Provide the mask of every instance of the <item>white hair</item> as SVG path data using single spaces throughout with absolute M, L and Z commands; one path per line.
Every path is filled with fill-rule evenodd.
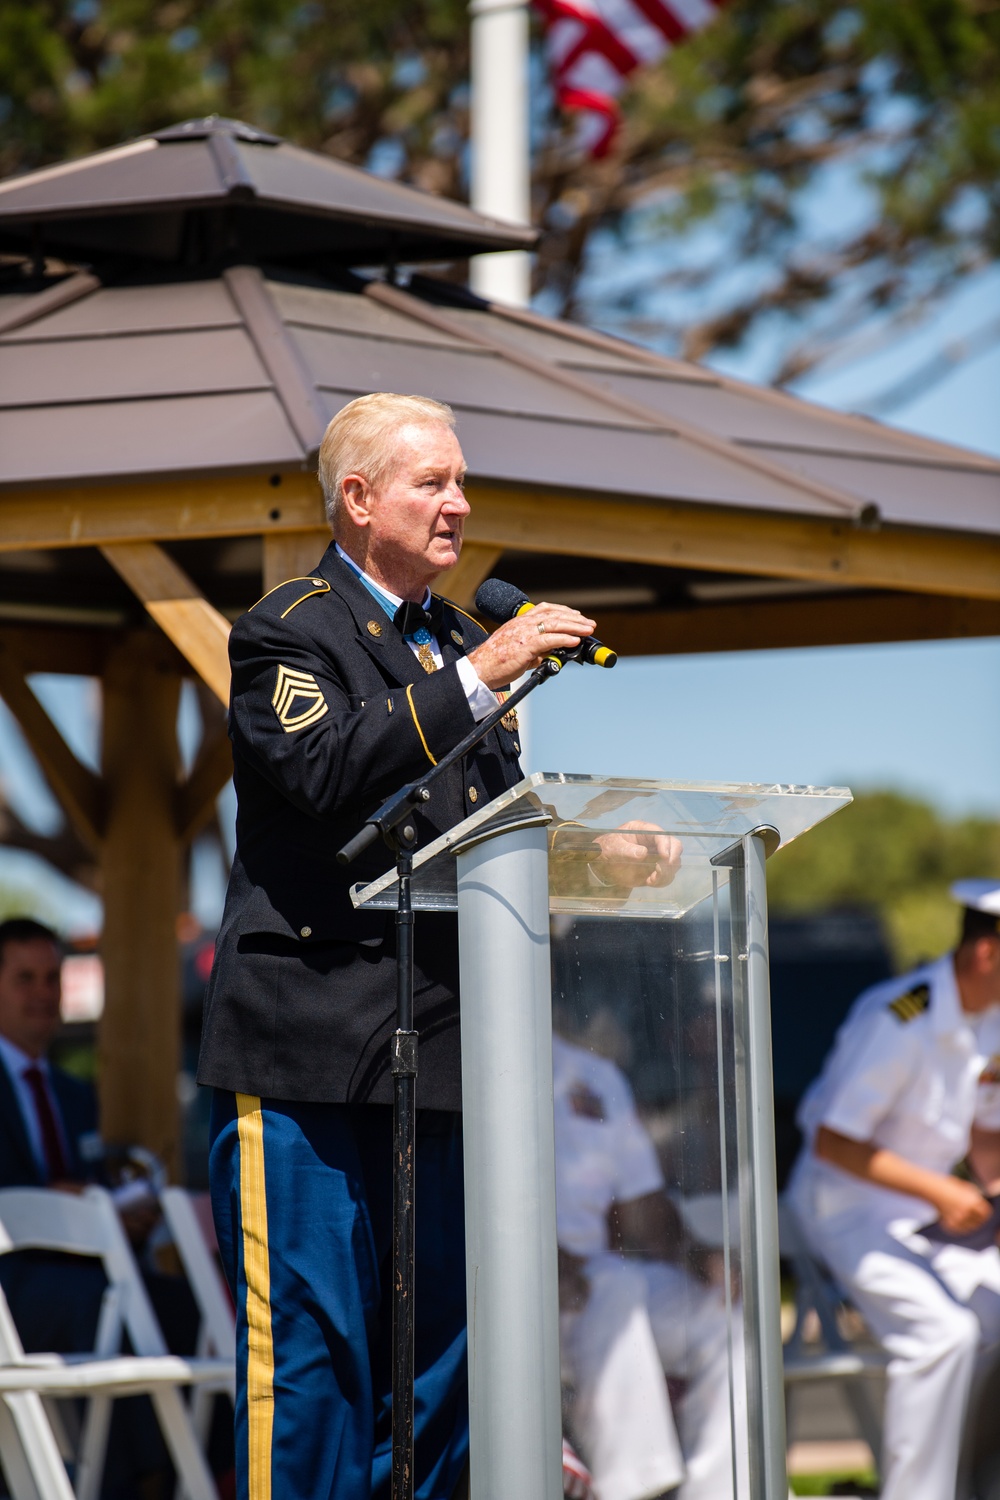
M 346 405 L 328 424 L 319 452 L 318 470 L 330 526 L 334 525 L 342 498 L 342 483 L 351 473 L 362 476 L 377 491 L 389 475 L 396 457 L 400 430 L 407 426 L 444 425 L 454 430 L 456 417 L 449 406 L 423 396 L 376 392 L 356 399 Z

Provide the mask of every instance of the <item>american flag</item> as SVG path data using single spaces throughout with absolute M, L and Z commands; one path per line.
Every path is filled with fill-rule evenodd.
M 637 67 L 654 62 L 689 36 L 709 24 L 725 0 L 533 0 L 544 21 L 547 50 L 559 105 L 565 110 L 579 114 L 581 143 L 595 158 L 604 155 L 610 147 L 620 119 L 617 98 L 629 76 Z

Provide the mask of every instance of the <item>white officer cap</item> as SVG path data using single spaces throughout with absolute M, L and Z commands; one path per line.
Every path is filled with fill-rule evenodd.
M 957 881 L 950 887 L 950 894 L 955 901 L 965 908 L 1000 917 L 1000 880 L 986 878 L 970 878 Z

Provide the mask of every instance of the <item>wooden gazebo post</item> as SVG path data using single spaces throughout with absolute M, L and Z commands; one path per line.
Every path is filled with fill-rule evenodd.
M 101 864 L 105 917 L 102 947 L 105 977 L 105 1007 L 100 1029 L 101 1127 L 107 1142 L 137 1142 L 156 1153 L 176 1172 L 178 1161 L 178 1107 L 176 1087 L 180 1047 L 178 1004 L 180 977 L 176 923 L 179 907 L 183 846 L 176 815 L 179 762 L 176 727 L 181 681 L 177 668 L 165 667 L 148 632 L 136 632 L 121 639 L 110 653 L 102 679 L 103 699 L 102 766 L 106 799 Z

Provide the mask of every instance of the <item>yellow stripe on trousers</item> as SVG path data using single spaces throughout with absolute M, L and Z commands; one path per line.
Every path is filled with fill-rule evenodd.
M 274 1403 L 274 1355 L 271 1319 L 268 1235 L 263 1139 L 263 1119 L 259 1097 L 237 1093 L 241 1212 L 248 1335 L 247 1375 L 249 1500 L 271 1500 L 271 1458 Z

